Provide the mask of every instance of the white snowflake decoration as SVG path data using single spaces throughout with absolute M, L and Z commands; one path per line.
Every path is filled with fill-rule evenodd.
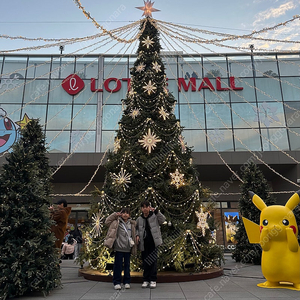
M 199 213 L 199 211 L 195 211 L 196 215 L 198 219 L 197 228 L 202 229 L 202 235 L 205 236 L 205 230 L 210 228 L 209 227 L 207 221 L 207 217 L 209 213 L 209 212 L 204 213 L 203 210 L 202 206 Z
M 174 173 L 170 173 L 171 179 L 172 177 L 171 184 L 175 185 L 177 189 L 181 186 L 185 185 L 184 178 L 184 174 L 179 173 L 179 171 L 177 168 Z
M 128 173 L 126 173 L 126 170 L 122 168 L 121 167 L 121 171 L 117 174 L 115 173 L 111 174 L 111 176 L 113 180 L 113 184 L 116 185 L 121 186 L 125 191 L 128 186 L 129 188 L 128 183 L 131 183 L 131 179 L 130 181 L 132 175 Z
M 148 50 L 151 45 L 152 48 L 152 44 L 155 42 L 151 41 L 153 40 L 149 38 L 149 36 L 147 36 L 147 38 L 142 41 L 143 44 L 145 44 L 143 45 L 147 47 Z
M 119 152 L 117 151 L 122 147 L 120 145 L 121 139 L 120 139 L 117 137 L 116 136 L 114 143 L 114 148 L 113 152 L 115 153 Z
M 161 141 L 154 133 L 151 133 L 151 129 L 149 127 L 148 129 L 148 133 L 144 135 L 143 134 L 143 139 L 139 140 L 138 140 L 142 145 L 145 149 L 148 149 L 148 153 L 150 154 L 152 149 L 154 149 L 155 148 L 157 143 Z
M 161 65 L 160 65 L 156 62 L 152 62 L 153 67 L 152 65 L 152 67 L 157 73 L 161 71 Z
M 93 227 L 90 233 L 94 238 L 99 237 L 100 237 L 102 231 L 103 223 L 104 216 L 102 214 L 102 210 L 100 213 L 100 210 L 97 214 L 93 214 L 92 219 L 92 223 Z
M 129 115 L 134 119 L 140 114 L 140 110 L 137 108 L 133 108 L 135 109 L 132 109 Z
M 181 146 L 182 153 L 186 153 L 186 147 L 183 136 L 181 134 L 178 139 Z
M 165 120 L 168 118 L 169 114 L 167 111 L 165 111 L 164 107 L 161 107 L 159 111 L 160 116 Z
M 155 84 L 153 84 L 151 80 L 142 88 L 149 94 L 147 95 L 149 95 L 154 92 L 155 92 L 156 88 Z
M 145 70 L 146 65 L 142 63 L 141 63 L 136 67 L 136 71 L 140 73 Z

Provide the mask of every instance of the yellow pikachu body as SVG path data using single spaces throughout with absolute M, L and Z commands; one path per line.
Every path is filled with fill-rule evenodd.
M 298 233 L 298 228 L 295 217 L 292 211 L 300 202 L 299 191 L 288 200 L 285 206 L 275 205 L 267 206 L 261 198 L 252 192 L 249 193 L 255 206 L 261 211 L 260 220 L 260 226 L 245 218 L 243 220 L 250 243 L 259 243 L 262 248 L 262 263 L 261 261 L 262 272 L 267 281 L 263 283 L 258 284 L 258 286 L 268 288 L 286 288 L 300 291 L 300 247 L 297 239 Z

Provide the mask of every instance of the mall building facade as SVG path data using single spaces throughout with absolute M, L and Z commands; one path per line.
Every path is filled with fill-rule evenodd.
M 238 213 L 239 186 L 240 182 L 232 171 L 239 175 L 250 162 L 257 163 L 269 182 L 279 203 L 285 203 L 291 194 L 283 192 L 298 190 L 300 151 L 300 53 L 261 53 L 252 55 L 243 53 L 221 54 L 185 55 L 181 53 L 162 53 L 166 69 L 169 90 L 178 101 L 174 112 L 184 127 L 183 135 L 188 146 L 193 146 L 194 163 L 199 171 L 199 178 L 203 185 L 209 187 L 217 204 L 215 217 L 220 220 L 220 233 L 226 245 L 224 214 Z M 2 117 L 0 128 L 2 138 L 6 133 L 5 120 L 9 119 L 17 130 L 17 122 L 27 117 L 31 119 L 39 118 L 45 132 L 49 149 L 50 162 L 54 169 L 53 179 L 55 199 L 65 197 L 73 208 L 72 222 L 84 223 L 87 217 L 87 211 L 91 198 L 89 194 L 96 186 L 100 188 L 103 182 L 105 170 L 102 165 L 105 161 L 105 152 L 109 149 L 113 149 L 113 140 L 122 112 L 122 101 L 130 86 L 130 70 L 136 58 L 134 55 L 20 55 L 8 55 L 0 56 L 0 113 Z M 8 151 L 14 141 L 0 141 L 0 153 Z M 5 162 L 5 155 L 0 158 L 1 165 Z

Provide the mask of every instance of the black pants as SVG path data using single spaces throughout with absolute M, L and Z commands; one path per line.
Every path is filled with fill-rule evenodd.
M 63 258 L 64 256 L 64 259 L 73 259 L 73 257 L 74 253 L 70 253 L 72 254 L 64 254 Z
M 157 248 L 153 247 L 147 247 L 145 244 L 145 249 L 143 252 L 142 250 L 143 269 L 144 269 L 143 276 L 143 280 L 146 281 L 150 282 L 151 281 L 157 281 Z

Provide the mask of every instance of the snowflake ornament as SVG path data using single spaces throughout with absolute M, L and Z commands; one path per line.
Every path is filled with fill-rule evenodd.
M 164 107 L 161 107 L 159 111 L 160 117 L 161 117 L 165 120 L 168 118 L 169 114 L 167 111 L 165 111 Z
M 151 48 L 153 43 L 154 45 L 154 41 L 153 40 L 149 38 L 149 36 L 147 36 L 147 38 L 142 41 L 142 44 L 147 47 L 148 50 L 151 45 Z
M 114 148 L 113 152 L 115 153 L 119 152 L 117 151 L 122 147 L 120 145 L 121 139 L 120 139 L 117 137 L 116 136 L 114 143 Z
M 137 108 L 133 108 L 135 109 L 132 109 L 129 115 L 134 119 L 140 114 L 140 110 Z
M 136 71 L 140 73 L 145 70 L 146 65 L 142 63 L 141 63 L 136 67 Z
M 186 153 L 186 147 L 183 136 L 181 134 L 178 139 L 181 146 L 181 149 L 182 153 Z
M 152 62 L 153 67 L 152 65 L 152 67 L 157 73 L 161 71 L 161 65 L 160 65 L 156 62 Z
M 179 173 L 178 169 L 176 169 L 174 173 L 170 173 L 171 179 L 172 177 L 171 184 L 175 185 L 177 189 L 181 186 L 185 185 L 184 178 L 184 174 Z
M 149 95 L 154 92 L 155 92 L 156 88 L 155 84 L 153 84 L 151 80 L 144 86 L 143 87 L 143 88 L 148 94 Z
M 126 170 L 122 168 L 121 167 L 121 171 L 117 174 L 115 173 L 111 174 L 111 176 L 113 180 L 113 185 L 116 185 L 122 187 L 124 191 L 129 187 L 128 184 L 129 183 L 131 183 L 131 179 L 130 181 L 132 175 L 128 173 L 126 173 Z
M 102 210 L 100 213 L 100 210 L 97 214 L 93 214 L 92 219 L 92 223 L 93 227 L 90 233 L 94 238 L 99 237 L 100 237 L 102 231 L 103 223 L 104 215 L 103 217 Z
M 202 235 L 205 236 L 205 230 L 210 228 L 209 227 L 207 221 L 207 217 L 209 213 L 209 212 L 204 213 L 203 210 L 202 206 L 200 209 L 200 213 L 199 211 L 195 211 L 195 213 L 198 219 L 197 228 L 202 229 Z
M 148 133 L 144 135 L 143 134 L 143 138 L 144 139 L 138 140 L 145 149 L 148 149 L 148 153 L 150 154 L 152 149 L 154 149 L 155 148 L 157 143 L 161 141 L 154 133 L 151 133 L 151 129 L 149 127 L 148 129 Z

